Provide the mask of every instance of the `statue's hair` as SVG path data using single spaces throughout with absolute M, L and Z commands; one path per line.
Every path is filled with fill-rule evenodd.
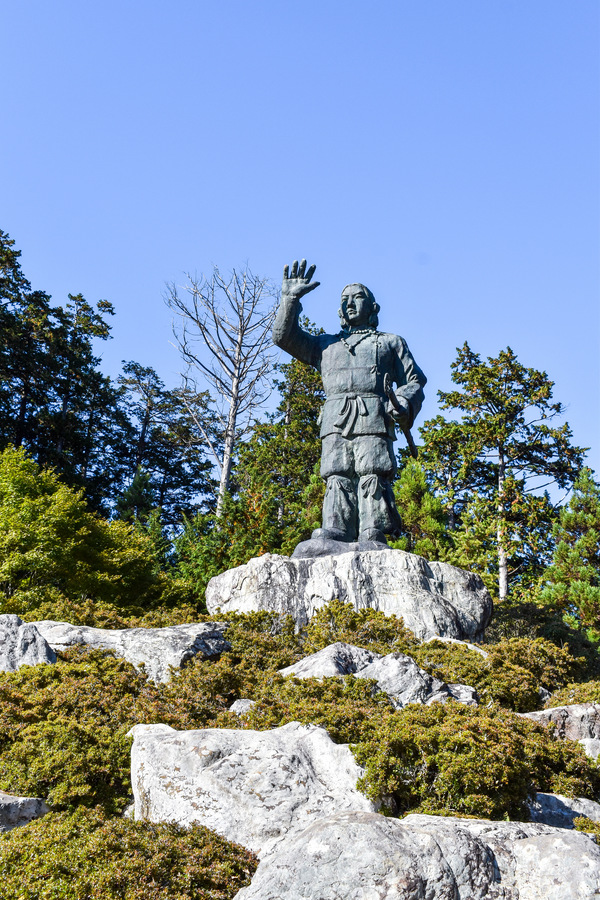
M 369 319 L 368 325 L 376 329 L 379 323 L 378 314 L 380 307 L 370 289 L 361 283 L 354 282 L 346 285 L 342 291 L 342 297 L 348 287 L 355 286 L 360 287 L 364 292 L 371 305 L 372 309 L 371 315 Z M 338 312 L 341 323 L 342 330 L 346 331 L 350 330 L 350 323 L 344 315 L 341 306 Z

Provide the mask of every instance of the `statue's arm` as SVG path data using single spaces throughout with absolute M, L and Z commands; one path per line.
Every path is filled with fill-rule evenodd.
M 310 334 L 299 326 L 299 315 L 302 309 L 300 298 L 307 293 L 319 286 L 319 282 L 309 283 L 315 270 L 315 266 L 311 266 L 306 272 L 306 261 L 302 260 L 299 265 L 297 261 L 293 262 L 290 275 L 287 265 L 284 270 L 280 304 L 275 317 L 272 332 L 274 344 L 303 362 L 319 368 L 321 355 L 321 343 L 318 336 Z
M 421 408 L 424 398 L 424 389 L 427 379 L 412 355 L 406 343 L 402 338 L 398 338 L 396 348 L 396 371 L 394 379 L 398 385 L 395 392 L 402 405 L 406 405 L 408 416 L 408 427 L 411 427 Z

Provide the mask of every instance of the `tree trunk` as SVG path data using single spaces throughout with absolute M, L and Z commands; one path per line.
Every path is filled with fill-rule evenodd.
M 501 445 L 499 449 L 498 482 L 497 527 L 498 562 L 499 568 L 499 601 L 503 602 L 506 598 L 508 594 L 508 567 L 506 547 L 504 487 L 506 474 L 505 467 L 504 449 Z
M 232 459 L 235 442 L 235 437 L 239 400 L 240 381 L 239 377 L 241 362 L 242 347 L 241 342 L 242 338 L 239 334 L 236 349 L 235 364 L 227 425 L 225 437 L 219 488 L 216 511 L 216 516 L 219 520 L 222 514 L 225 495 L 229 486 L 232 464 Z

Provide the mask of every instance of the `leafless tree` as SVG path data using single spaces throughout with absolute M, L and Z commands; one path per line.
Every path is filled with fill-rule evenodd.
M 230 480 L 233 454 L 236 443 L 249 429 L 255 411 L 271 392 L 266 377 L 275 359 L 269 351 L 271 346 L 271 328 L 278 294 L 273 284 L 267 279 L 254 275 L 247 267 L 242 271 L 235 270 L 225 279 L 216 266 L 210 278 L 188 276 L 188 284 L 179 290 L 174 284 L 168 285 L 166 302 L 176 315 L 173 327 L 176 344 L 186 365 L 183 375 L 185 387 L 197 393 L 199 381 L 206 382 L 214 389 L 217 414 L 221 427 L 222 441 L 217 442 L 199 418 L 196 424 L 211 450 L 220 471 L 220 478 L 216 510 L 217 518 L 221 515 Z

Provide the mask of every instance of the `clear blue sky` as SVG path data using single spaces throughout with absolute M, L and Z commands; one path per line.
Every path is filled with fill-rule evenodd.
M 17 240 L 27 277 L 62 303 L 69 292 L 115 303 L 114 340 L 103 348 L 105 371 L 116 376 L 123 358 L 154 366 L 169 385 L 175 385 L 179 361 L 170 344 L 170 315 L 162 301 L 165 281 L 183 281 L 185 271 L 209 272 L 214 262 L 224 270 L 248 261 L 255 272 L 279 279 L 283 264 L 301 255 L 316 263 L 322 286 L 305 301 L 305 312 L 328 330 L 336 329 L 339 291 L 349 280 L 367 283 L 382 305 L 381 328 L 403 334 L 430 382 L 422 419 L 436 414 L 436 390 L 449 388 L 450 363 L 464 340 L 486 357 L 510 345 L 524 364 L 545 369 L 556 382 L 555 397 L 566 404 L 576 443 L 592 447 L 590 463 L 600 471 L 599 110 L 599 15 L 598 0 L 428 0 L 200 2 L 22 0 L 3 4 L 0 31 L 2 100 L 0 226 Z

